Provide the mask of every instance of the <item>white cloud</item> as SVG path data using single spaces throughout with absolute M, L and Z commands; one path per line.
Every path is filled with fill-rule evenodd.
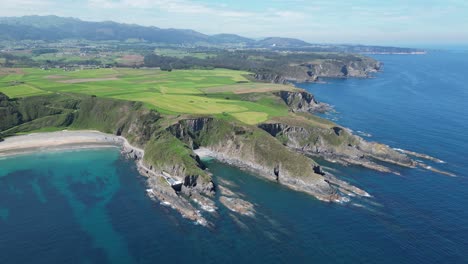
M 281 18 L 290 19 L 302 19 L 306 17 L 306 15 L 304 13 L 292 11 L 276 11 L 278 12 L 273 13 Z
M 183 0 L 120 0 L 116 1 L 108 0 L 88 0 L 89 5 L 94 8 L 103 8 L 101 7 L 120 9 L 128 8 L 143 9 L 159 9 L 159 10 L 171 13 L 199 14 L 229 17 L 247 17 L 253 15 L 253 13 L 226 9 L 221 6 L 217 7 L 213 7 Z
M 49 0 L 22 0 L 8 1 L 0 0 L 0 16 L 19 16 L 27 14 L 38 14 L 38 15 L 46 13 L 49 8 L 53 7 L 54 3 Z
M 252 0 L 252 4 L 238 5 L 234 9 L 231 4 L 184 0 L 79 0 L 0 0 L 0 16 L 45 15 L 55 15 L 73 17 L 94 21 L 111 20 L 118 22 L 156 26 L 164 28 L 190 28 L 207 34 L 224 33 L 233 33 L 255 38 L 270 36 L 279 36 L 299 38 L 312 42 L 388 41 L 421 38 L 431 36 L 435 39 L 451 38 L 455 41 L 461 38 L 468 39 L 468 35 L 465 29 L 468 25 L 468 17 L 465 12 L 468 8 L 468 0 L 447 0 L 443 2 L 430 1 L 426 4 L 408 4 L 406 0 L 397 0 L 393 3 L 383 2 L 378 5 L 370 4 L 371 0 L 349 1 L 315 0 L 265 0 L 261 3 Z

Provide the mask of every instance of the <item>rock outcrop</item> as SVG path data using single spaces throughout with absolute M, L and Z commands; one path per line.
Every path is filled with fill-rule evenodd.
M 255 172 L 256 174 L 269 180 L 274 181 L 287 186 L 293 189 L 306 192 L 321 200 L 328 201 L 336 201 L 342 198 L 335 188 L 329 184 L 321 171 L 313 170 L 319 165 L 311 159 L 288 149 L 277 140 L 265 132 L 250 126 L 244 126 L 212 118 L 194 118 L 181 120 L 167 129 L 194 149 L 201 148 L 207 149 L 211 156 L 223 162 Z
M 328 104 L 318 102 L 313 95 L 305 91 L 280 91 L 273 94 L 278 96 L 282 99 L 292 112 L 307 112 L 312 113 L 316 112 L 323 113 L 332 109 Z
M 6 136 L 20 132 L 26 132 L 46 127 L 60 127 L 76 129 L 91 129 L 120 136 L 124 144 L 123 153 L 137 163 L 140 173 L 148 177 L 148 194 L 162 203 L 175 209 L 184 216 L 204 225 L 209 225 L 201 211 L 212 212 L 216 210 L 213 200 L 216 187 L 196 152 L 202 149 L 218 160 L 253 172 L 259 176 L 298 191 L 305 192 L 323 201 L 343 202 L 350 196 L 370 196 L 366 192 L 339 179 L 323 170 L 310 156 L 318 156 L 328 160 L 345 164 L 354 164 L 385 172 L 392 172 L 389 168 L 377 162 L 378 161 L 409 167 L 422 166 L 403 153 L 396 151 L 385 145 L 365 141 L 361 138 L 352 134 L 350 130 L 308 113 L 324 108 L 313 96 L 305 91 L 297 90 L 274 93 L 281 99 L 275 98 L 278 103 L 282 101 L 291 111 L 286 117 L 275 117 L 257 127 L 210 116 L 165 116 L 154 110 L 145 108 L 142 103 L 108 99 L 76 94 L 55 94 L 12 100 L 0 93 L 0 131 Z M 250 204 L 224 190 L 223 195 L 230 198 L 223 198 L 222 202 L 235 211 L 252 212 Z
M 415 167 L 416 163 L 407 156 L 385 145 L 366 141 L 360 137 L 352 134 L 348 129 L 337 126 L 325 125 L 321 127 L 312 125 L 312 122 L 303 121 L 302 124 L 292 124 L 273 122 L 260 124 L 259 127 L 266 131 L 275 137 L 281 139 L 283 144 L 294 150 L 313 156 L 317 156 L 332 162 L 338 162 L 345 165 L 351 164 L 358 165 L 384 172 L 392 172 L 392 170 L 385 166 L 375 162 L 375 160 L 407 167 Z
M 354 56 L 351 58 L 342 57 L 334 59 L 326 59 L 318 61 L 307 62 L 296 64 L 285 65 L 273 71 L 256 71 L 253 77 L 259 81 L 286 84 L 285 83 L 295 82 L 299 83 L 306 82 L 313 82 L 318 81 L 319 78 L 368 78 L 374 73 L 380 70 L 383 64 L 371 58 L 362 56 Z
M 312 76 L 320 77 L 339 78 L 365 78 L 370 77 L 370 75 L 380 70 L 383 65 L 379 62 L 366 57 L 359 60 L 351 60 L 347 62 L 340 61 L 336 60 L 325 60 L 319 63 L 309 64 L 300 65 L 307 68 Z
M 214 188 L 210 175 L 204 169 L 203 165 L 190 147 L 165 130 L 164 118 L 156 111 L 145 108 L 141 103 L 92 97 L 84 95 L 68 94 L 56 94 L 13 100 L 0 93 L 0 111 L 2 115 L 0 131 L 7 136 L 19 132 L 25 132 L 51 126 L 56 127 L 67 127 L 77 129 L 91 129 L 123 137 L 125 143 L 122 149 L 123 154 L 137 163 L 141 174 L 147 176 L 151 195 L 158 198 L 162 201 L 169 203 L 183 215 L 200 223 L 206 224 L 205 220 L 191 204 L 191 196 L 199 197 L 198 201 L 205 201 L 200 195 L 209 196 L 213 194 Z M 182 181 L 181 190 L 175 191 L 162 176 L 165 172 L 176 181 Z

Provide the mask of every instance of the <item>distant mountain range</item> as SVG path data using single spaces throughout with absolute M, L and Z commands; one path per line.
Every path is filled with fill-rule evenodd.
M 207 35 L 193 30 L 185 29 L 164 29 L 156 27 L 117 23 L 112 21 L 98 22 L 83 21 L 79 19 L 54 16 L 25 16 L 21 17 L 0 17 L 0 39 L 5 40 L 33 40 L 56 41 L 66 39 L 84 39 L 92 41 L 103 41 L 108 40 L 125 41 L 131 39 L 138 39 L 155 43 L 189 45 L 196 45 L 200 46 L 207 45 L 240 46 L 248 48 L 291 49 L 309 51 L 334 51 L 353 52 L 408 53 L 421 51 L 414 49 L 387 47 L 347 45 L 338 45 L 312 44 L 298 39 L 277 37 L 271 37 L 260 40 L 256 40 L 233 34 L 227 34 Z

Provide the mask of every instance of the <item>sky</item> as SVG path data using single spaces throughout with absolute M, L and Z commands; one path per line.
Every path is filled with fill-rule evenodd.
M 47 15 L 54 15 L 79 18 L 84 20 L 95 21 L 111 20 L 116 22 L 129 23 L 166 28 L 176 28 L 193 29 L 206 34 L 231 33 L 253 38 L 276 36 L 297 38 L 314 43 L 335 43 L 405 45 L 468 45 L 468 0 L 350 0 L 346 1 L 326 0 L 291 0 L 287 1 L 273 0 L 228 0 L 224 1 L 204 0 L 191 1 L 187 0 L 0 0 L 0 16 Z

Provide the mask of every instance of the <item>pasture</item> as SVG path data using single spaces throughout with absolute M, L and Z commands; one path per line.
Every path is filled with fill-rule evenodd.
M 193 57 L 201 59 L 205 59 L 211 55 L 209 53 L 199 52 L 191 52 L 179 49 L 158 48 L 157 48 L 154 53 L 157 55 L 162 56 L 174 57 L 179 58 L 189 57 Z
M 65 71 L 61 69 L 44 70 L 38 69 L 26 68 L 0 73 L 0 91 L 13 98 L 63 92 L 78 93 L 118 99 L 144 102 L 147 107 L 153 108 L 164 114 L 193 114 L 214 115 L 236 119 L 248 124 L 254 124 L 265 121 L 272 117 L 285 116 L 289 113 L 286 106 L 277 103 L 279 98 L 265 92 L 295 89 L 290 86 L 250 82 L 246 77 L 247 72 L 223 69 L 207 70 L 176 70 L 169 72 L 156 69 L 138 69 L 120 68 Z M 253 93 L 265 93 L 257 96 L 247 96 Z

